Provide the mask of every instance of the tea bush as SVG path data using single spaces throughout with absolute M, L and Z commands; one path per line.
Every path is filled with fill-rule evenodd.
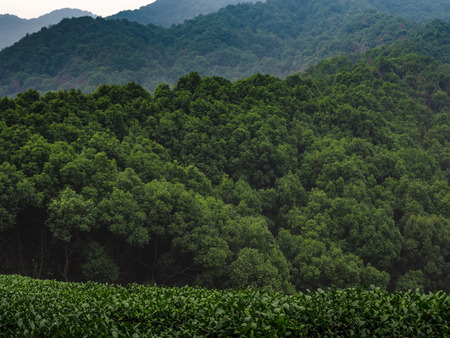
M 188 287 L 177 288 L 137 285 L 122 286 L 93 283 L 65 283 L 48 280 L 36 280 L 15 275 L 0 275 L 0 335 L 4 337 L 21 336 L 104 336 L 120 337 L 155 336 L 161 337 L 226 336 L 272 337 L 282 336 L 448 336 L 450 332 L 450 296 L 442 291 L 427 294 L 411 291 L 404 293 L 388 293 L 377 288 L 359 289 L 329 289 L 288 295 L 252 289 L 246 290 L 211 290 Z

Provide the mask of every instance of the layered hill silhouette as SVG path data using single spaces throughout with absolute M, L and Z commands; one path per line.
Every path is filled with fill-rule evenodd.
M 229 5 L 233 5 L 245 2 L 258 2 L 255 0 L 186 0 L 182 1 L 176 0 L 158 0 L 137 10 L 132 10 L 122 11 L 107 18 L 110 19 L 126 19 L 130 21 L 134 21 L 146 25 L 150 23 L 164 27 L 169 27 L 174 24 L 178 24 L 182 23 L 187 19 L 193 18 L 201 14 L 209 14 Z
M 240 3 L 257 2 L 257 0 L 158 0 L 137 10 L 132 10 L 122 11 L 109 17 L 112 19 L 126 19 L 130 21 L 138 22 L 145 25 L 150 23 L 165 27 L 169 27 L 174 24 L 182 23 L 184 20 L 193 18 L 201 14 L 207 14 L 218 10 L 228 5 L 232 5 Z M 450 2 L 447 0 L 425 1 L 421 0 L 360 0 L 358 4 L 387 14 L 400 16 L 418 21 L 426 21 L 437 18 L 449 21 L 450 17 Z M 265 3 L 265 0 L 260 1 Z
M 26 35 L 39 31 L 43 27 L 59 23 L 64 18 L 70 18 L 86 16 L 95 17 L 91 12 L 84 11 L 77 9 L 63 8 L 65 9 L 56 10 L 34 19 L 22 19 L 17 16 L 8 14 L 4 15 L 0 15 L 0 30 L 2 33 L 0 36 L 0 50 L 13 44 L 18 41 Z
M 184 20 L 193 18 L 199 15 L 211 13 L 229 5 L 234 5 L 240 3 L 254 3 L 258 0 L 187 0 L 180 1 L 176 0 L 158 0 L 148 5 L 143 6 L 137 10 L 125 10 L 111 16 L 107 19 L 125 19 L 146 25 L 150 23 L 164 27 L 169 27 L 174 24 L 181 24 Z M 56 24 L 64 18 L 75 18 L 85 16 L 96 17 L 93 13 L 79 9 L 63 8 L 46 14 L 34 19 L 23 19 L 17 16 L 8 14 L 0 15 L 0 30 L 2 34 L 0 38 L 0 50 L 13 44 L 26 35 L 39 31 L 43 27 Z M 385 13 L 419 21 L 425 21 L 437 18 L 448 21 L 450 17 L 450 2 L 446 0 L 439 0 L 426 3 L 420 0 L 395 0 L 391 1 L 381 0 L 366 0 L 361 2 L 365 6 Z
M 59 24 L 26 37 L 17 44 L 0 52 L 0 95 L 10 95 L 32 88 L 42 91 L 76 88 L 88 93 L 103 83 L 122 84 L 134 81 L 151 91 L 161 83 L 174 83 L 182 75 L 194 71 L 203 76 L 221 76 L 234 80 L 260 72 L 282 77 L 299 72 L 322 59 L 343 53 L 364 52 L 371 48 L 411 39 L 428 39 L 420 32 L 427 27 L 416 22 L 378 12 L 363 2 L 348 0 L 337 2 L 329 0 L 311 1 L 281 0 L 269 0 L 265 3 L 231 5 L 214 13 L 198 17 L 167 29 L 150 24 L 146 26 L 125 20 L 111 20 L 87 18 L 64 20 Z M 431 51 L 442 55 L 441 47 Z
M 184 20 L 193 18 L 201 14 L 207 14 L 218 10 L 223 7 L 243 2 L 257 2 L 249 0 L 186 0 L 182 1 L 174 0 L 158 0 L 137 10 L 130 10 L 122 11 L 107 18 L 110 19 L 125 19 L 146 25 L 150 23 L 165 27 L 169 27 L 173 24 L 182 23 Z M 12 45 L 28 34 L 38 32 L 41 28 L 59 23 L 64 18 L 76 18 L 84 16 L 97 17 L 93 13 L 79 9 L 63 8 L 51 12 L 34 19 L 24 19 L 14 15 L 8 14 L 0 15 L 0 30 L 2 34 L 0 37 L 0 50 Z

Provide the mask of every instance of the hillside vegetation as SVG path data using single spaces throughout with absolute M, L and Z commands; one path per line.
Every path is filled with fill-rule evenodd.
M 344 53 L 362 52 L 380 45 L 386 45 L 421 34 L 419 24 L 397 17 L 393 17 L 368 9 L 357 1 L 347 0 L 338 2 L 329 0 L 311 1 L 285 0 L 270 0 L 265 3 L 232 5 L 215 13 L 199 17 L 168 29 L 151 25 L 146 26 L 126 21 L 85 18 L 66 20 L 55 26 L 32 35 L 0 53 L 0 95 L 11 95 L 31 88 L 41 91 L 76 88 L 86 93 L 93 91 L 102 84 L 123 84 L 133 81 L 152 91 L 161 83 L 175 84 L 179 77 L 193 71 L 203 76 L 219 76 L 234 80 L 244 78 L 260 72 L 282 77 L 298 72 L 327 57 Z
M 450 2 L 447 0 L 426 1 L 422 0 L 366 0 L 369 4 L 379 11 L 419 21 L 425 21 L 435 19 L 440 19 L 448 21 L 450 20 Z
M 158 0 L 137 10 L 123 11 L 109 17 L 112 19 L 126 19 L 130 21 L 135 21 L 145 25 L 151 23 L 159 26 L 168 27 L 174 24 L 180 24 L 187 19 L 191 19 L 201 14 L 211 13 L 229 5 L 247 2 L 256 2 L 258 1 L 228 0 Z M 374 9 L 387 14 L 399 16 L 421 22 L 436 19 L 440 19 L 448 21 L 450 18 L 450 3 L 446 0 L 384 0 L 361 0 L 353 3 L 354 5 L 363 6 L 368 9 Z
M 259 74 L 233 82 L 221 77 L 200 77 L 196 72 L 179 78 L 175 86 L 159 85 L 152 95 L 137 84 L 100 86 L 93 94 L 85 94 L 76 90 L 40 93 L 33 89 L 0 101 L 0 272 L 71 281 L 128 282 L 150 282 L 166 285 L 195 285 L 220 288 L 244 288 L 248 286 L 287 292 L 331 286 L 344 287 L 373 284 L 387 290 L 450 290 L 450 190 L 449 186 L 450 66 L 430 56 L 445 59 L 448 37 L 445 22 L 429 23 L 426 32 L 414 38 L 427 40 L 428 55 L 410 52 L 424 47 L 407 40 L 396 46 L 375 49 L 352 59 L 343 56 L 325 60 L 301 74 L 282 79 Z

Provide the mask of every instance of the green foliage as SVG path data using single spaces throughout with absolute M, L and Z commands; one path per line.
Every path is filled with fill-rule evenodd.
M 450 275 L 448 260 L 450 253 L 449 249 L 450 230 L 450 226 L 447 219 L 434 216 L 428 217 L 423 217 L 419 215 L 413 215 L 408 218 L 403 231 L 404 231 L 405 244 L 404 247 L 406 259 L 409 263 L 406 268 L 416 272 L 414 280 L 423 280 L 422 284 L 418 283 L 418 288 L 435 289 L 441 288 L 441 283 L 448 279 Z M 412 271 L 407 271 L 406 276 L 412 275 Z M 422 273 L 422 278 L 417 277 L 419 273 Z
M 333 285 L 337 287 L 342 287 L 354 285 L 369 285 L 374 284 L 386 288 L 389 282 L 389 275 L 385 272 L 380 271 L 370 265 L 364 266 L 363 261 L 358 257 L 350 253 L 343 253 L 342 250 L 333 243 L 328 247 L 323 243 L 314 239 L 304 239 L 299 236 L 293 236 L 287 230 L 281 229 L 278 236 L 278 241 L 282 250 L 292 265 L 293 282 L 297 290 L 304 290 Z
M 450 302 L 449 295 L 441 291 L 427 294 L 412 291 L 390 294 L 375 288 L 366 289 L 322 290 L 291 295 L 251 289 L 243 291 L 222 291 L 188 287 L 178 288 L 162 288 L 132 284 L 126 287 L 92 283 L 60 283 L 53 281 L 39 281 L 17 276 L 1 275 L 0 280 L 0 318 L 1 336 L 77 336 L 81 335 L 110 336 L 218 336 L 322 336 L 326 335 L 359 336 L 445 336 L 450 333 L 449 320 Z
M 406 40 L 400 44 L 356 56 L 327 59 L 302 73 L 284 80 L 260 73 L 234 82 L 218 77 L 203 77 L 194 72 L 179 78 L 174 87 L 161 83 L 152 95 L 134 82 L 124 86 L 104 85 L 88 96 L 75 90 L 39 94 L 35 89 L 0 101 L 0 232 L 0 272 L 76 281 L 92 280 L 124 283 L 149 282 L 161 285 L 193 285 L 223 289 L 253 287 L 290 293 L 296 290 L 372 285 L 389 290 L 449 290 L 449 241 L 450 179 L 448 141 L 450 79 L 444 53 L 437 49 L 418 55 L 419 45 Z M 446 24 L 436 23 L 423 26 L 435 39 L 433 43 L 445 48 L 447 31 L 435 31 Z M 290 2 L 269 1 L 275 12 L 295 5 Z M 297 35 L 292 31 L 273 25 L 280 35 Z M 242 7 L 256 14 L 262 4 Z M 219 14 L 224 18 L 235 10 L 232 6 Z
M 17 170 L 15 166 L 5 162 L 0 167 L 0 231 L 6 230 L 15 226 L 19 212 L 27 208 L 32 206 L 36 207 L 40 205 L 42 201 L 42 194 L 36 191 L 34 184 L 24 176 L 23 172 Z
M 150 239 L 148 231 L 144 226 L 145 222 L 147 218 L 145 213 L 141 209 L 134 199 L 133 195 L 129 192 L 128 192 L 115 188 L 111 194 L 110 198 L 104 199 L 99 203 L 98 208 L 101 214 L 100 221 L 108 227 L 111 233 L 125 237 L 127 243 L 136 246 L 141 246 L 148 243 Z
M 70 242 L 74 232 L 78 231 L 89 232 L 95 227 L 96 214 L 95 203 L 91 200 L 86 200 L 83 196 L 78 194 L 69 188 L 64 189 L 56 199 L 52 200 L 48 207 L 49 217 L 47 223 L 55 238 L 68 242 Z
M 236 288 L 238 287 L 247 286 L 257 288 L 266 288 L 274 290 L 281 290 L 281 278 L 276 267 L 271 264 L 257 249 L 245 248 L 239 252 L 237 259 L 230 265 L 230 274 L 231 286 Z
M 119 278 L 119 268 L 114 262 L 111 257 L 108 256 L 101 244 L 91 241 L 93 242 L 88 243 L 83 250 L 83 257 L 85 262 L 82 266 L 82 271 L 83 277 L 87 280 L 94 280 L 100 282 L 109 283 L 117 281 Z
M 418 0 L 396 0 L 392 1 L 376 0 L 367 0 L 371 5 L 380 11 L 387 12 L 394 15 L 401 15 L 401 16 L 420 21 L 426 21 L 434 18 L 438 18 L 449 21 L 450 17 L 448 12 L 449 8 L 449 4 L 442 0 L 434 1 L 430 3 L 425 3 Z
M 400 291 L 417 290 L 423 290 L 425 282 L 423 274 L 424 273 L 420 270 L 410 270 L 398 278 L 396 285 L 396 290 Z

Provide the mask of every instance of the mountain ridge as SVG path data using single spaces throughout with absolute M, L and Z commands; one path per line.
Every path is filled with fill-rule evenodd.
M 143 6 L 136 10 L 130 10 L 122 11 L 111 16 L 107 17 L 107 19 L 126 19 L 130 21 L 134 21 L 146 25 L 149 23 L 167 28 L 174 24 L 178 24 L 183 23 L 186 19 L 191 19 L 199 15 L 209 14 L 229 5 L 235 5 L 239 3 L 253 3 L 262 0 L 186 0 L 182 1 L 174 0 L 158 0 L 148 5 Z
M 56 10 L 33 19 L 24 19 L 14 15 L 8 14 L 0 15 L 0 31 L 2 31 L 2 35 L 0 37 L 0 50 L 12 45 L 27 34 L 31 34 L 38 31 L 43 27 L 56 24 L 65 18 L 87 16 L 96 17 L 93 13 L 77 9 L 66 8 Z
M 418 23 L 382 14 L 349 0 L 336 3 L 332 1 L 308 2 L 269 0 L 265 3 L 231 5 L 216 12 L 188 20 L 184 23 L 167 29 L 150 24 L 146 26 L 124 20 L 112 20 L 83 18 L 70 20 L 63 20 L 60 24 L 32 35 L 0 53 L 0 95 L 10 95 L 28 88 L 35 88 L 43 91 L 76 88 L 91 92 L 102 83 L 124 84 L 131 81 L 138 82 L 151 91 L 160 83 L 173 83 L 179 77 L 194 70 L 205 76 L 219 75 L 233 80 L 260 72 L 283 77 L 296 72 L 326 57 L 349 52 L 362 52 L 370 48 L 407 38 L 419 27 Z

